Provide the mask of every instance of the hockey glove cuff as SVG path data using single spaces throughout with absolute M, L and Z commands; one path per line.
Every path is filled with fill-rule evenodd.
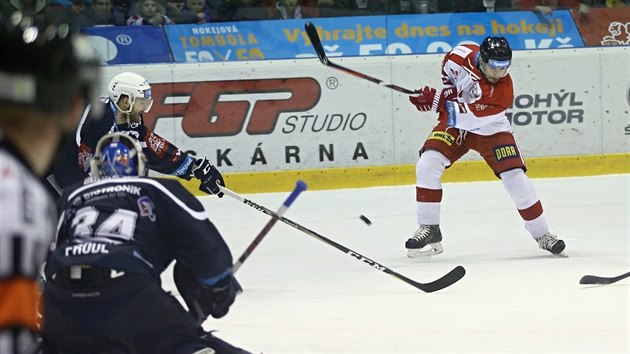
M 199 190 L 208 194 L 214 194 L 221 198 L 225 195 L 221 191 L 218 185 L 225 186 L 224 180 L 221 174 L 214 165 L 213 166 L 205 156 L 202 158 L 197 160 L 194 164 L 191 170 L 191 175 L 200 180 Z
M 173 278 L 178 291 L 182 297 L 188 308 L 189 313 L 193 316 L 198 323 L 202 323 L 209 316 L 216 318 L 221 318 L 227 314 L 236 297 L 243 290 L 235 278 L 231 275 L 226 276 L 217 283 L 212 286 L 202 285 L 192 272 L 187 269 L 178 262 L 176 262 L 173 271 Z
M 456 98 L 457 92 L 455 88 L 451 87 L 443 89 L 435 89 L 428 86 L 425 86 L 415 91 L 421 94 L 418 96 L 410 96 L 409 101 L 416 106 L 417 109 L 422 112 L 440 112 L 445 110 L 445 102 L 448 100 L 452 100 Z
M 213 318 L 220 318 L 224 316 L 228 313 L 230 307 L 234 302 L 237 295 L 243 291 L 238 281 L 232 275 L 219 282 L 223 284 L 219 284 L 206 288 L 205 291 L 209 299 L 207 311 Z

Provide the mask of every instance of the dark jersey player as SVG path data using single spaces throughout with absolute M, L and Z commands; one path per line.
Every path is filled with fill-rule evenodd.
M 51 248 L 45 270 L 46 279 L 44 295 L 45 315 L 43 325 L 44 353 L 247 353 L 204 331 L 199 324 L 210 315 L 218 319 L 227 313 L 241 288 L 231 272 L 232 256 L 220 233 L 210 221 L 201 203 L 176 180 L 146 177 L 146 159 L 138 142 L 127 134 L 113 133 L 104 136 L 97 145 L 91 164 L 91 176 L 80 183 L 64 189 L 58 204 L 60 218 L 56 238 Z M 190 310 L 186 311 L 175 298 L 160 287 L 160 276 L 172 261 L 176 261 L 174 273 L 175 282 Z
M 67 186 L 78 182 L 87 177 L 89 172 L 89 162 L 94 153 L 97 142 L 105 134 L 116 132 L 123 132 L 136 138 L 140 143 L 147 159 L 149 169 L 164 174 L 176 176 L 188 180 L 194 177 L 200 180 L 200 190 L 206 193 L 224 196 L 216 184 L 225 185 L 221 174 L 206 157 L 196 158 L 182 151 L 173 144 L 152 131 L 143 124 L 142 115 L 151 109 L 153 101 L 150 85 L 144 77 L 130 72 L 124 72 L 115 76 L 108 84 L 108 97 L 102 97 L 98 107 L 87 107 L 76 133 L 75 139 L 66 147 L 66 152 L 58 159 L 48 180 L 59 190 Z

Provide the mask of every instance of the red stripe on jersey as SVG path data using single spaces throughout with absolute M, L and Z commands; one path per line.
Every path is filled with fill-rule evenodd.
M 538 201 L 531 206 L 525 209 L 518 210 L 523 220 L 529 221 L 538 218 L 541 214 L 542 216 L 543 210 L 542 205 L 540 201 Z
M 416 201 L 419 202 L 441 202 L 442 198 L 442 189 L 434 190 L 436 189 L 428 189 L 424 188 L 416 187 Z

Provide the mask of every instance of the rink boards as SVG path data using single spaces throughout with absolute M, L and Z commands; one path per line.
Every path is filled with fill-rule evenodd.
M 271 61 L 110 66 L 105 68 L 105 82 L 120 71 L 134 71 L 144 76 L 153 84 L 154 107 L 145 117 L 145 123 L 159 134 L 185 150 L 207 155 L 223 173 L 229 186 L 238 192 L 266 192 L 290 190 L 297 178 L 305 180 L 312 189 L 326 189 L 413 184 L 418 150 L 436 122 L 436 114 L 417 112 L 405 95 L 322 65 L 315 58 Z M 509 113 L 515 135 L 532 177 L 578 176 L 630 172 L 628 137 L 630 133 L 630 49 L 626 47 L 593 48 L 515 51 L 511 73 L 515 86 L 515 99 Z M 441 54 L 351 58 L 331 58 L 338 64 L 409 89 L 427 85 L 439 87 Z M 445 173 L 444 182 L 488 180 L 495 178 L 476 153 L 471 152 Z

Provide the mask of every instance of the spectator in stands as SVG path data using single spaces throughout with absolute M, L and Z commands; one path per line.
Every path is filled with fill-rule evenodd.
M 219 18 L 223 21 L 240 21 L 263 20 L 269 19 L 270 8 L 264 0 L 225 0 L 225 2 L 219 9 Z
M 160 4 L 155 0 L 141 0 L 136 5 L 136 13 L 138 14 L 132 16 L 127 19 L 127 25 L 152 25 L 157 26 L 169 24 L 173 24 L 169 17 L 165 15 L 165 11 L 164 6 Z
M 438 11 L 438 0 L 412 0 L 412 6 L 414 10 L 415 13 L 437 13 Z
M 495 6 L 496 0 L 483 0 L 483 5 L 486 9 L 487 12 L 494 12 L 495 10 Z
M 624 0 L 606 0 L 606 6 L 610 8 L 617 7 L 623 7 L 627 5 L 624 2 Z
M 589 13 L 589 7 L 585 4 L 586 0 L 581 1 L 575 0 L 519 0 L 519 10 L 531 10 L 537 13 L 544 15 L 551 15 L 553 10 L 558 9 L 577 9 L 579 14 L 584 16 Z
M 490 1 L 484 0 L 484 5 L 486 8 L 488 12 L 499 11 L 509 11 L 517 9 L 512 5 L 517 5 L 515 2 L 519 0 L 494 0 Z M 491 4 L 487 4 L 490 3 L 494 3 L 494 8 L 495 9 L 491 10 L 491 6 L 487 6 Z
M 185 0 L 167 0 L 166 5 L 166 15 L 176 24 L 197 23 L 197 15 L 191 11 L 186 8 Z
M 312 17 L 334 17 L 349 16 L 353 15 L 351 11 L 354 0 L 315 0 L 305 1 L 303 0 L 303 8 L 311 7 L 315 7 L 319 10 L 317 12 L 313 11 L 312 13 Z
M 217 21 L 225 21 L 224 17 L 221 16 L 225 14 L 225 12 L 227 5 L 227 0 L 205 0 L 207 10 L 211 15 L 212 21 L 216 22 Z
M 196 23 L 200 24 L 213 22 L 216 15 L 213 15 L 209 8 L 204 0 L 187 0 L 186 5 L 187 10 L 193 13 L 196 17 Z
M 396 1 L 392 1 L 387 3 L 387 13 L 392 14 L 417 14 L 434 13 L 438 11 L 438 0 L 398 0 Z
M 80 14 L 76 17 L 77 22 L 83 27 L 110 25 L 116 26 L 125 25 L 125 15 L 116 11 L 113 9 L 112 0 L 93 0 L 93 2 Z
M 64 10 L 70 14 L 76 15 L 82 12 L 85 6 L 84 2 L 81 0 L 49 0 L 49 6 L 54 9 L 59 10 Z
M 125 19 L 129 18 L 132 14 L 130 13 L 132 9 L 131 0 L 112 0 L 113 10 L 114 11 L 118 13 L 122 14 Z
M 386 1 L 378 0 L 354 0 L 350 5 L 352 11 L 352 15 L 358 16 L 381 15 L 385 15 L 387 12 L 388 5 Z
M 302 11 L 300 4 L 300 0 L 280 0 L 275 3 L 275 9 L 272 15 L 271 14 L 271 19 L 295 19 L 306 18 L 310 17 L 306 13 Z
M 442 0 L 438 2 L 438 12 L 443 13 L 452 13 L 475 12 L 482 12 L 486 11 L 486 7 L 484 7 L 482 0 Z
M 489 12 L 502 11 L 511 11 L 519 9 L 519 4 L 520 0 L 484 0 L 482 1 L 484 8 L 485 6 L 485 11 Z
M 303 17 L 308 18 L 333 17 L 352 16 L 353 15 L 351 8 L 355 0 L 302 0 L 299 2 Z

